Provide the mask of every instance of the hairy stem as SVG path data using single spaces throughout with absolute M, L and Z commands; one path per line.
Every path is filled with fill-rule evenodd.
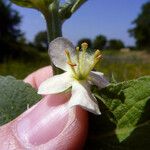
M 47 26 L 47 30 L 48 42 L 49 43 L 53 40 L 58 37 L 61 37 L 62 35 L 62 23 L 58 13 L 59 5 L 59 0 L 58 2 L 57 0 L 53 2 L 45 12 L 42 13 L 44 14 Z M 54 74 L 59 74 L 59 69 L 56 67 L 55 66 L 51 60 L 51 65 L 53 68 Z

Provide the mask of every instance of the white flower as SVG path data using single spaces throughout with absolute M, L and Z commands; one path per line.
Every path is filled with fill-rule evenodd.
M 92 95 L 90 88 L 91 83 L 99 87 L 97 88 L 102 88 L 106 87 L 109 83 L 103 76 L 103 73 L 97 72 L 92 71 L 92 70 L 101 57 L 100 51 L 98 49 L 94 54 L 90 54 L 86 52 L 88 44 L 84 43 L 81 46 L 81 50 L 80 52 L 79 47 L 75 48 L 71 42 L 64 38 L 60 37 L 50 43 L 49 50 L 50 55 L 54 65 L 63 70 L 67 72 L 57 75 L 56 75 L 48 79 L 41 84 L 38 90 L 39 95 L 40 94 L 53 94 L 62 92 L 70 88 L 71 88 L 71 94 L 72 94 L 70 99 L 68 102 L 68 107 L 72 107 L 78 105 L 87 110 L 91 112 L 96 114 L 100 114 L 100 113 L 96 98 Z

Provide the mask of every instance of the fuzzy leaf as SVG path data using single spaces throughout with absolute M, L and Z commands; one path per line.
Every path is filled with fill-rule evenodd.
M 90 127 L 90 131 L 85 149 L 90 149 L 90 147 L 94 149 L 93 146 L 94 144 L 95 149 L 111 150 L 134 150 L 132 149 L 141 150 L 145 150 L 149 149 L 150 145 L 150 88 L 150 76 L 146 76 L 148 77 L 143 77 L 136 80 L 133 80 L 116 84 L 112 84 L 108 87 L 96 92 L 96 96 L 102 101 L 99 101 L 100 107 L 102 114 L 100 117 L 95 116 L 91 115 L 90 122 L 91 122 Z
M 36 90 L 32 88 L 29 84 L 27 84 L 20 80 L 16 80 L 14 77 L 8 76 L 6 77 L 0 76 L 0 125 L 4 124 L 10 121 L 16 117 L 27 109 L 27 106 L 31 106 L 41 99 L 41 96 L 38 95 Z

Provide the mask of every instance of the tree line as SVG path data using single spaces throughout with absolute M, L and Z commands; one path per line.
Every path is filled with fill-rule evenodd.
M 120 50 L 120 49 L 125 47 L 124 43 L 120 40 L 118 39 L 113 39 L 107 40 L 106 36 L 102 35 L 99 35 L 95 37 L 94 40 L 92 40 L 88 38 L 84 38 L 78 41 L 77 46 L 78 46 L 82 45 L 80 44 L 84 42 L 88 43 L 89 47 L 89 48 L 94 49 L 98 49 L 102 50 L 107 49 L 116 50 Z

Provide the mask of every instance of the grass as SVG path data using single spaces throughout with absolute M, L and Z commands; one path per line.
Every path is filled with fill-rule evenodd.
M 19 60 L 13 60 L 11 59 L 4 63 L 0 64 L 0 75 L 6 76 L 7 75 L 11 75 L 17 78 L 18 79 L 24 79 L 27 75 L 40 68 L 46 66 L 50 64 L 50 63 L 49 59 L 47 55 L 41 55 L 41 57 L 37 59 L 34 59 L 34 61 L 30 60 L 31 61 Z
M 150 75 L 150 59 L 149 61 L 150 54 L 149 54 L 145 52 L 130 52 L 126 53 L 122 52 L 115 53 L 115 55 L 114 56 L 112 52 L 104 52 L 104 57 L 100 64 L 97 65 L 96 69 L 100 71 L 105 73 L 106 76 L 110 79 L 112 76 L 113 75 L 117 81 L 121 81 L 133 79 L 143 76 L 148 75 Z
M 107 52 L 103 52 L 104 57 L 101 63 L 97 64 L 96 69 L 102 72 L 104 72 L 107 77 L 107 78 L 111 79 L 112 75 L 112 73 L 117 81 L 121 81 L 138 78 L 139 77 L 147 75 L 150 75 L 150 62 L 149 57 L 150 59 L 150 54 L 148 54 L 145 52 L 131 52 L 125 53 L 121 52 L 105 51 Z M 49 65 L 49 59 L 47 54 L 41 54 L 41 57 L 36 59 L 37 60 L 31 61 L 13 60 L 9 60 L 6 62 L 2 64 L 0 64 L 0 75 L 10 75 L 14 76 L 19 79 L 23 79 L 24 78 L 29 74 L 34 71 L 42 67 Z

